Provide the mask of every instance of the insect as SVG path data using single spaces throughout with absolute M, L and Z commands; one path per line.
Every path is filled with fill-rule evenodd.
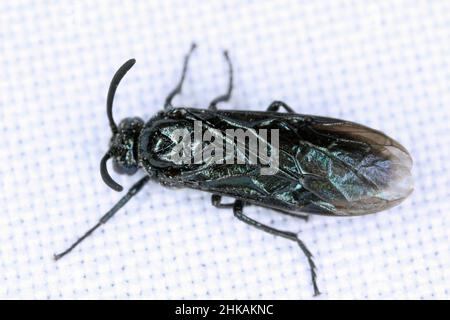
M 211 204 L 218 208 L 230 208 L 238 219 L 258 229 L 296 242 L 308 260 L 315 296 L 320 293 L 317 285 L 316 270 L 312 254 L 294 232 L 283 231 L 257 221 L 244 214 L 244 206 L 255 205 L 269 208 L 278 212 L 307 220 L 310 214 L 334 216 L 355 216 L 381 211 L 397 205 L 412 192 L 413 186 L 411 174 L 412 158 L 406 149 L 399 143 L 381 132 L 353 122 L 319 116 L 296 114 L 291 107 L 280 101 L 273 102 L 265 112 L 226 110 L 218 110 L 217 105 L 230 99 L 233 86 L 233 69 L 228 53 L 224 52 L 229 71 L 229 81 L 226 93 L 214 99 L 207 109 L 172 107 L 172 99 L 181 92 L 189 61 L 196 45 L 192 46 L 184 61 L 182 75 L 177 85 L 165 100 L 164 109 L 146 122 L 137 117 L 124 119 L 117 125 L 113 118 L 112 106 L 115 92 L 122 78 L 135 63 L 134 59 L 127 61 L 115 74 L 110 84 L 107 99 L 107 115 L 112 134 L 108 150 L 100 162 L 100 170 L 103 181 L 115 191 L 124 190 L 109 174 L 106 164 L 110 158 L 117 173 L 131 175 L 142 169 L 147 174 L 135 183 L 123 197 L 90 229 L 62 253 L 55 255 L 56 260 L 66 255 L 99 227 L 106 222 L 150 181 L 156 181 L 165 186 L 177 188 L 187 187 L 212 193 Z M 178 163 L 167 156 L 173 153 L 179 142 L 174 133 L 181 129 L 190 136 L 194 134 L 196 122 L 201 124 L 202 130 L 210 129 L 217 133 L 224 133 L 230 129 L 247 129 L 261 141 L 267 142 L 270 150 L 278 155 L 278 169 L 271 174 L 261 174 L 262 163 L 229 163 L 225 157 L 219 161 Z M 257 133 L 262 129 L 276 129 L 278 133 L 278 147 Z M 245 146 L 243 158 L 248 159 L 252 153 L 249 146 Z M 206 143 L 202 142 L 194 146 L 190 144 L 191 149 L 202 150 Z M 235 198 L 234 202 L 225 204 L 222 200 L 223 196 Z M 188 160 L 192 160 L 194 151 L 189 149 Z M 233 150 L 232 157 L 237 157 L 237 151 Z M 257 160 L 262 156 L 257 153 Z

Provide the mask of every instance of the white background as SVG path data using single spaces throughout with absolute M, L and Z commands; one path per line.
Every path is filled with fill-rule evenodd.
M 5 1 L 0 1 L 0 298 L 24 298 L 312 298 L 312 289 L 307 262 L 295 243 L 263 233 L 234 219 L 231 211 L 212 208 L 209 194 L 190 190 L 172 191 L 152 182 L 111 221 L 68 256 L 55 264 L 51 255 L 67 247 L 121 197 L 102 182 L 98 168 L 110 135 L 105 109 L 106 92 L 112 75 L 122 63 L 133 56 L 138 61 L 117 90 L 114 117 L 141 116 L 146 120 L 162 108 L 164 99 L 179 78 L 183 56 L 194 40 L 199 46 L 192 59 L 184 93 L 174 104 L 203 107 L 226 88 L 227 73 L 221 50 L 228 49 L 235 68 L 235 94 L 226 109 L 264 110 L 275 99 L 284 100 L 297 111 L 347 119 L 382 130 L 406 146 L 414 159 L 415 191 L 403 204 L 384 213 L 352 218 L 312 217 L 308 223 L 283 217 L 265 209 L 249 208 L 248 212 L 259 219 L 296 231 L 315 255 L 322 298 L 450 298 L 450 204 L 450 1 L 444 1 L 47 1 Z M 139 177 L 114 177 L 128 187 Z

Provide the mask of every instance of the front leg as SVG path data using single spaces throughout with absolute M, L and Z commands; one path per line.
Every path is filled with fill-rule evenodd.
M 121 199 L 105 214 L 101 217 L 97 224 L 96 224 L 91 228 L 81 237 L 76 241 L 67 249 L 61 253 L 54 255 L 54 259 L 58 260 L 72 251 L 76 247 L 85 239 L 91 235 L 94 231 L 104 224 L 116 214 L 127 202 L 139 192 L 150 179 L 149 175 L 144 177 L 137 181 Z

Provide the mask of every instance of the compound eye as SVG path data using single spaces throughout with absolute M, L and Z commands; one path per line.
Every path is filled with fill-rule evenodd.
M 119 124 L 119 130 L 124 131 L 128 131 L 132 132 L 138 130 L 139 130 L 143 127 L 144 123 L 143 120 L 138 117 L 132 117 L 134 118 L 129 117 L 122 120 Z

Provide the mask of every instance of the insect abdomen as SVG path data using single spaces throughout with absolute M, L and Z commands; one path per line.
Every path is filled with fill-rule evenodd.
M 397 142 L 380 132 L 358 124 L 330 118 L 281 113 L 250 112 L 238 111 L 216 111 L 179 108 L 162 114 L 149 121 L 141 135 L 140 152 L 144 168 L 153 174 L 157 173 L 159 181 L 166 185 L 192 188 L 234 197 L 255 204 L 293 213 L 300 212 L 334 215 L 356 215 L 377 212 L 391 207 L 401 202 L 412 190 L 411 166 L 412 160 L 406 149 Z M 273 175 L 261 175 L 262 163 L 227 164 L 225 157 L 221 163 L 212 162 L 195 163 L 194 153 L 199 151 L 198 144 L 193 143 L 190 163 L 180 164 L 173 162 L 170 157 L 178 141 L 174 140 L 174 131 L 180 129 L 186 130 L 192 139 L 194 135 L 194 121 L 201 122 L 203 130 L 210 129 L 225 133 L 227 129 L 252 130 L 257 133 L 261 129 L 278 130 L 279 139 L 278 144 L 279 162 L 277 170 Z M 273 145 L 273 141 L 266 139 L 269 143 L 269 150 Z M 247 149 L 246 158 L 251 153 Z

